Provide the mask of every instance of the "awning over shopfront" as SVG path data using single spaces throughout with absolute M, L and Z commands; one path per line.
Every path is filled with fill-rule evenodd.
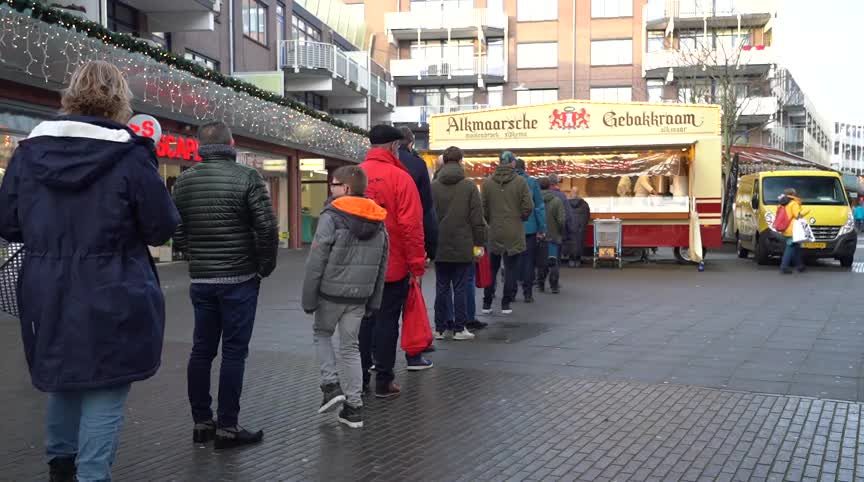
M 0 79 L 59 92 L 68 82 L 71 74 L 78 65 L 91 60 L 106 60 L 120 68 L 127 76 L 130 88 L 134 95 L 133 108 L 137 111 L 191 125 L 220 120 L 228 124 L 236 135 L 325 157 L 351 162 L 361 162 L 369 143 L 364 136 L 313 117 L 276 101 L 268 101 L 196 76 L 146 55 L 110 45 L 83 32 L 38 20 L 27 14 L 16 11 L 4 3 L 0 7 L 0 40 L 0 74 Z

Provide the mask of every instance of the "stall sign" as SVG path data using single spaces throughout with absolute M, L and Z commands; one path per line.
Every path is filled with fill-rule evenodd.
M 512 148 L 525 147 L 570 147 L 597 142 L 608 145 L 628 144 L 627 137 L 639 137 L 650 142 L 662 143 L 671 136 L 686 137 L 719 136 L 720 132 L 720 107 L 713 105 L 686 105 L 638 103 L 597 103 L 581 100 L 571 100 L 554 103 L 529 106 L 516 106 L 480 111 L 441 114 L 430 117 L 430 148 L 437 150 L 452 145 L 473 149 L 500 149 L 505 146 Z

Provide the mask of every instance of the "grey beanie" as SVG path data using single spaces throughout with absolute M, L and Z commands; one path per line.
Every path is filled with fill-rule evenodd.
M 548 178 L 551 185 L 558 185 L 560 181 L 559 182 L 559 178 L 557 174 L 553 173 L 548 175 Z
M 504 151 L 499 155 L 500 164 L 504 165 L 511 164 L 515 162 L 516 158 L 514 154 L 510 151 Z

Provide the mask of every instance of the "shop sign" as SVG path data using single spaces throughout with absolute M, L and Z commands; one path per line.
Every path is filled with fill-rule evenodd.
M 157 145 L 157 157 L 177 160 L 181 160 L 199 162 L 202 160 L 198 153 L 199 144 L 196 138 L 178 135 L 164 134 Z
M 493 149 L 529 147 L 572 147 L 590 145 L 605 137 L 598 145 L 624 145 L 628 143 L 627 136 L 646 138 L 655 137 L 654 142 L 662 143 L 665 136 L 699 137 L 720 135 L 720 107 L 712 105 L 687 105 L 632 103 L 594 103 L 586 101 L 572 100 L 549 104 L 512 107 L 489 110 L 436 115 L 429 118 L 431 149 L 438 150 L 453 145 L 465 148 L 486 148 Z M 651 139 L 642 139 L 641 144 L 650 143 Z M 687 142 L 695 142 L 695 138 Z
M 325 159 L 321 158 L 301 158 L 300 161 L 300 171 L 321 171 L 325 170 Z
M 287 159 L 270 159 L 263 161 L 263 170 L 267 171 L 278 172 L 287 172 Z
M 151 138 L 155 143 L 159 143 L 162 135 L 161 125 L 157 119 L 147 114 L 136 114 L 127 123 L 128 127 L 136 134 L 143 137 Z
M 162 158 L 199 162 L 202 160 L 198 152 L 199 144 L 196 138 L 179 135 L 169 134 L 163 134 L 159 121 L 155 118 L 149 115 L 143 114 L 137 114 L 131 118 L 127 124 L 137 135 L 153 139 L 156 144 L 156 149 L 157 157 Z

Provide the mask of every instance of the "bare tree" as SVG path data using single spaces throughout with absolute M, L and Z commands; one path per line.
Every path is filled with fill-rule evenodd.
M 682 46 L 676 52 L 676 65 L 667 81 L 673 78 L 678 87 L 678 101 L 689 103 L 708 103 L 720 105 L 722 114 L 721 127 L 723 142 L 724 175 L 728 173 L 731 147 L 742 139 L 742 134 L 739 129 L 742 124 L 742 117 L 752 110 L 758 97 L 766 97 L 772 95 L 765 75 L 756 75 L 748 69 L 753 49 L 746 48 L 742 39 L 736 38 L 736 42 L 718 42 L 709 34 L 703 37 L 703 42 L 695 42 L 695 46 Z M 747 133 L 762 129 L 772 121 L 775 116 L 771 115 L 746 131 Z M 763 91 L 761 95 L 753 95 Z

